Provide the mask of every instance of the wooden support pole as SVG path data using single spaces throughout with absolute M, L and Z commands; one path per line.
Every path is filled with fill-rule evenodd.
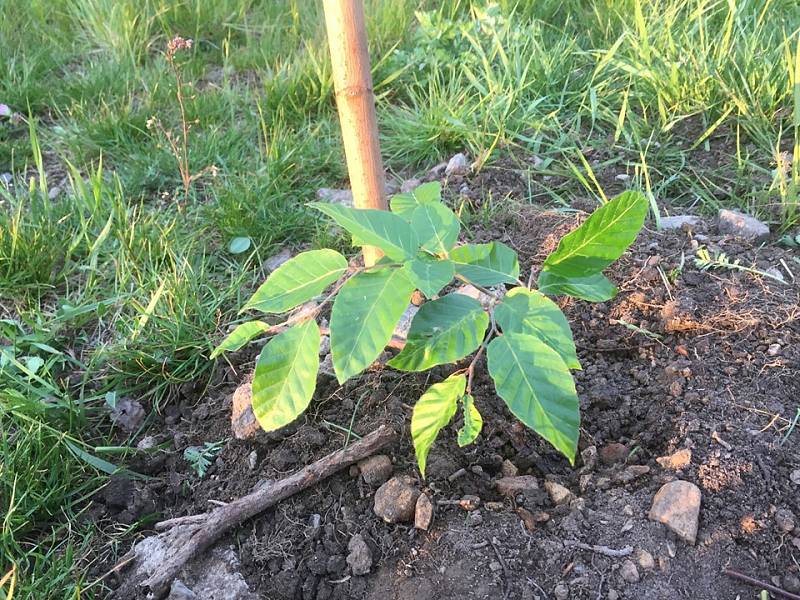
M 354 204 L 358 208 L 387 209 L 385 194 L 385 180 L 380 150 L 364 15 L 362 0 L 324 0 L 323 4 L 330 50 L 337 105 Z M 371 266 L 383 255 L 379 249 L 372 247 L 363 247 L 365 265 Z

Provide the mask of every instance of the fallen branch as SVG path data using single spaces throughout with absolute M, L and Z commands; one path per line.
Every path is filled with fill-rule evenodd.
M 568 546 L 573 546 L 585 550 L 591 551 L 609 557 L 622 557 L 630 555 L 633 551 L 632 546 L 626 546 L 620 549 L 614 549 L 607 546 L 599 545 L 593 545 L 587 544 L 573 540 L 565 540 L 564 543 Z
M 726 569 L 722 572 L 729 576 L 768 591 L 774 594 L 790 600 L 800 600 L 800 595 L 795 594 L 782 589 L 769 583 L 761 581 L 733 570 L 729 569 Z
M 131 577 L 117 593 L 117 597 L 134 598 L 134 585 L 149 588 L 157 598 L 165 594 L 171 584 L 189 560 L 208 548 L 226 532 L 248 519 L 253 517 L 284 499 L 308 488 L 335 473 L 369 456 L 397 440 L 398 434 L 391 428 L 385 425 L 347 447 L 330 454 L 284 479 L 268 483 L 250 494 L 203 514 L 171 519 L 157 524 L 156 529 L 169 529 L 153 537 L 166 545 L 165 559 L 149 572 L 141 573 L 142 568 L 137 568 Z M 135 546 L 119 563 L 130 563 L 132 557 L 137 558 Z

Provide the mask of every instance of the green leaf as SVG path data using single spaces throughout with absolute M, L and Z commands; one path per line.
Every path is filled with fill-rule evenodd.
M 495 383 L 496 389 L 514 415 L 540 435 L 562 453 L 574 464 L 579 434 L 579 403 L 573 379 L 566 365 L 557 352 L 535 336 L 517 333 L 506 333 L 492 340 L 487 349 L 488 370 Z
M 449 376 L 445 381 L 432 385 L 417 402 L 413 409 L 411 421 L 411 434 L 419 468 L 424 479 L 428 454 L 440 430 L 448 424 L 456 412 L 458 399 L 464 394 L 467 377 L 463 374 Z
M 328 249 L 323 249 L 304 252 L 289 260 L 270 274 L 266 281 L 262 284 L 240 312 L 250 309 L 254 309 L 266 313 L 281 313 L 291 309 L 317 296 L 328 286 L 344 274 L 348 267 L 346 259 L 338 252 Z
M 517 281 L 519 276 L 519 266 L 516 253 L 509 247 L 499 242 L 492 242 L 485 244 L 468 244 L 454 248 L 450 253 L 450 257 L 455 263 L 456 273 L 474 284 L 485 286 L 503 283 L 513 283 Z
M 411 191 L 394 195 L 390 201 L 390 205 L 391 211 L 409 222 L 414 211 L 420 205 L 438 202 L 441 197 L 441 185 L 439 181 L 436 181 L 423 184 Z
M 446 255 L 456 242 L 460 231 L 460 224 L 455 214 L 446 206 L 438 202 L 420 205 L 414 210 L 411 220 L 411 226 L 418 235 L 422 249 L 438 255 Z
M 271 326 L 268 323 L 258 320 L 240 324 L 224 339 L 210 355 L 211 360 L 226 351 L 235 351 L 239 349 L 261 333 L 267 332 Z
M 557 305 L 538 291 L 530 291 L 520 286 L 509 291 L 505 296 L 502 303 L 495 310 L 495 317 L 504 333 L 523 333 L 537 336 L 560 355 L 569 369 L 580 369 L 581 365 L 578 359 L 571 329 L 565 316 Z
M 583 277 L 564 277 L 549 271 L 541 271 L 538 280 L 538 290 L 549 295 L 565 295 L 593 302 L 603 302 L 616 296 L 618 290 L 605 276 L 600 273 Z
M 385 210 L 363 209 L 355 209 L 333 204 L 314 202 L 309 205 L 332 217 L 342 227 L 350 233 L 359 245 L 370 245 L 379 247 L 389 258 L 401 261 L 413 258 L 419 249 L 419 243 L 418 236 L 409 224 L 399 216 Z
M 473 396 L 469 394 L 463 397 L 462 402 L 464 425 L 458 432 L 458 443 L 461 448 L 474 442 L 477 437 L 480 433 L 483 423 L 482 416 L 475 406 Z
M 388 362 L 389 366 L 404 371 L 423 371 L 436 365 L 454 362 L 472 353 L 482 342 L 490 319 L 478 301 L 462 294 L 450 294 L 439 299 L 423 304 L 412 321 L 404 348 L 400 353 Z
M 391 338 L 395 327 L 408 305 L 411 296 L 415 288 L 403 269 L 384 268 L 377 271 L 361 273 L 349 280 L 341 289 L 334 302 L 331 315 L 331 349 L 334 368 L 338 381 L 342 383 L 362 371 L 376 360 Z
M 405 263 L 404 267 L 408 276 L 412 282 L 426 297 L 430 298 L 434 296 L 454 278 L 455 270 L 453 262 L 448 259 L 436 259 L 425 254 L 421 254 L 411 260 Z
M 229 251 L 233 254 L 239 254 L 244 252 L 250 248 L 251 244 L 251 239 L 248 237 L 236 237 L 231 240 L 228 247 Z
M 543 269 L 567 277 L 582 277 L 598 273 L 620 257 L 635 239 L 643 224 L 649 208 L 648 202 L 644 195 L 638 192 L 629 191 L 622 194 L 599 208 L 578 228 L 562 238 L 556 250 L 545 259 Z
M 252 407 L 256 418 L 264 431 L 274 431 L 294 421 L 308 406 L 315 390 L 319 361 L 320 331 L 315 320 L 308 320 L 289 329 L 270 340 L 263 349 L 257 361 L 252 386 Z

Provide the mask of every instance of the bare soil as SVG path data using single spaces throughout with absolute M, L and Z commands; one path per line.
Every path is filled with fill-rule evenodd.
M 789 533 L 779 528 L 776 512 L 790 510 L 800 526 L 800 484 L 792 482 L 792 472 L 800 469 L 800 432 L 788 430 L 800 405 L 800 287 L 737 271 L 700 271 L 692 260 L 700 243 L 760 269 L 784 271 L 782 262 L 800 278 L 796 251 L 722 238 L 711 225 L 696 231 L 643 232 L 633 248 L 607 273 L 621 289 L 614 301 L 598 304 L 563 299 L 562 306 L 573 328 L 583 370 L 575 373 L 582 411 L 581 450 L 591 446 L 608 455 L 612 444 L 624 444 L 621 462 L 588 467 L 579 460 L 574 468 L 535 434 L 514 421 L 485 374 L 478 379 L 475 397 L 486 424 L 476 444 L 462 449 L 455 443 L 458 418 L 442 433 L 429 458 L 427 481 L 419 480 L 408 431 L 411 408 L 426 386 L 447 374 L 446 367 L 421 376 L 379 368 L 341 388 L 331 377 L 320 376 L 317 396 L 307 414 L 283 431 L 242 441 L 231 438 L 230 393 L 251 371 L 257 348 L 237 355 L 235 365 L 221 366 L 208 386 L 186 386 L 182 403 L 171 407 L 150 430 L 153 440 L 178 450 L 151 452 L 130 467 L 155 478 L 142 483 L 116 479 L 92 502 L 92 519 L 128 522 L 154 512 L 164 519 L 208 510 L 214 501 L 231 501 L 265 480 L 279 478 L 345 444 L 345 428 L 363 436 L 385 422 L 403 429 L 403 441 L 389 452 L 396 474 L 412 475 L 435 502 L 477 495 L 483 505 L 470 513 L 456 505 L 439 505 L 430 532 L 418 531 L 410 525 L 387 525 L 372 512 L 374 491 L 356 475 L 343 472 L 250 521 L 217 546 L 234 548 L 254 597 L 273 599 L 325 599 L 600 598 L 696 599 L 755 598 L 759 590 L 722 574 L 727 567 L 789 589 L 800 575 L 800 527 Z M 535 268 L 582 216 L 526 206 L 503 212 L 489 227 L 472 228 L 470 242 L 498 239 L 517 249 L 524 274 Z M 691 547 L 646 516 L 661 484 L 678 478 L 697 484 L 703 495 L 697 544 Z M 493 487 L 506 459 L 522 473 L 559 482 L 576 495 L 571 503 L 555 507 L 544 491 L 507 500 Z M 199 479 L 182 457 L 184 447 L 228 439 L 206 478 Z M 570 541 L 620 548 L 633 545 L 640 581 L 624 581 L 619 570 L 624 560 L 577 548 Z M 352 576 L 345 560 L 349 539 L 358 532 L 371 548 L 375 563 L 367 576 Z M 482 192 L 494 185 L 497 197 L 507 196 L 519 184 L 482 175 L 466 184 Z M 677 471 L 662 467 L 655 458 L 690 448 L 691 463 Z M 518 508 L 550 517 L 527 530 Z M 622 475 L 630 465 L 648 465 L 649 472 L 632 479 Z M 638 564 L 640 550 L 653 555 L 653 569 Z M 453 195 L 464 182 L 450 182 Z

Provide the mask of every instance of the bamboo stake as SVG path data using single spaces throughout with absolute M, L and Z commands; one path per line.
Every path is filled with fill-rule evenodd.
M 385 180 L 380 150 L 364 15 L 362 0 L 324 0 L 323 3 L 331 57 L 336 99 L 354 204 L 358 208 L 387 209 L 385 194 Z M 365 266 L 371 266 L 383 255 L 378 248 L 364 246 L 363 251 Z

